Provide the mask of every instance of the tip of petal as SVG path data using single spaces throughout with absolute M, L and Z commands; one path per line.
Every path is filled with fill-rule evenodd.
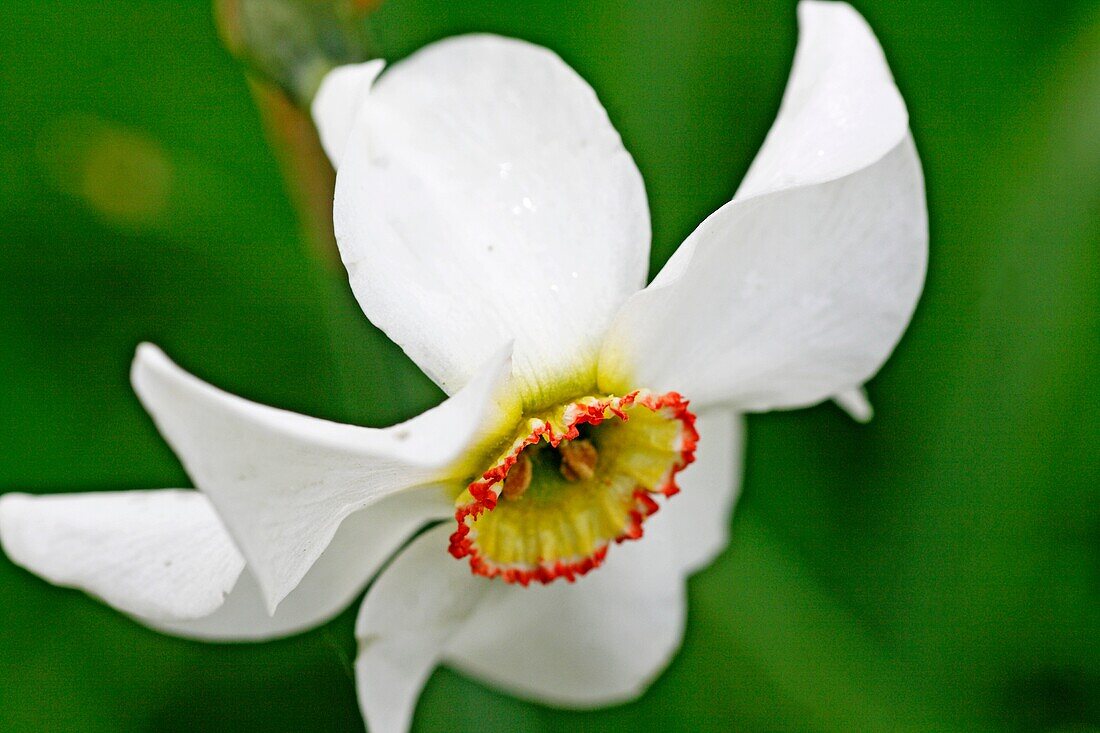
M 834 395 L 834 400 L 851 418 L 857 422 L 865 424 L 871 421 L 874 415 L 874 410 L 863 388 L 857 387 Z
M 178 366 L 157 346 L 148 342 L 143 342 L 137 347 L 130 371 L 130 381 L 133 389 L 146 409 L 152 414 L 149 400 L 156 391 L 156 385 L 158 381 L 163 381 L 166 375 L 179 370 Z
M 376 79 L 385 67 L 385 60 L 375 59 L 363 63 L 340 66 L 332 70 L 324 77 L 311 105 L 311 113 L 318 130 L 324 150 L 335 168 L 339 167 L 347 139 L 351 133 L 360 108 Z
M 862 19 L 858 12 L 848 3 L 840 0 L 800 0 L 797 6 L 797 11 L 800 21 L 803 22 L 815 16 L 820 17 L 831 13 L 838 17 L 842 15 L 852 18 Z
M 0 546 L 13 562 L 18 563 L 18 550 L 13 548 L 18 546 L 19 542 L 13 517 L 22 505 L 32 497 L 26 493 L 12 492 L 0 495 Z
M 162 368 L 166 366 L 173 366 L 172 362 L 160 348 L 149 342 L 141 342 L 136 349 L 131 368 L 131 382 L 136 387 L 142 373 L 148 369 Z
M 153 359 L 168 359 L 163 351 L 157 346 L 150 342 L 142 342 L 136 347 L 134 361 L 136 363 Z

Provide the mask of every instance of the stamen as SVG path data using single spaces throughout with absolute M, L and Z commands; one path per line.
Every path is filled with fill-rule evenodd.
M 503 482 L 502 493 L 506 499 L 519 499 L 527 490 L 531 483 L 533 473 L 532 464 L 526 453 L 521 453 L 514 464 L 509 470 Z
M 574 482 L 581 480 L 587 480 L 593 477 L 598 457 L 597 450 L 591 441 L 583 439 L 563 442 L 558 449 L 561 456 L 560 472 L 567 481 Z

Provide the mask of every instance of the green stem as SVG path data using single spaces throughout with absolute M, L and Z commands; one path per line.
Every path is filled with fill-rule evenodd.
M 334 171 L 323 150 L 315 127 L 310 117 L 298 107 L 278 88 L 251 76 L 248 83 L 263 121 L 270 145 L 277 158 L 293 205 L 298 213 L 303 239 L 309 252 L 329 270 L 339 270 L 340 264 L 332 223 L 332 205 L 335 181 Z

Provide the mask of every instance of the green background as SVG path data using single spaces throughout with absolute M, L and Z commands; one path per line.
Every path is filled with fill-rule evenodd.
M 869 389 L 878 414 L 869 426 L 858 426 L 833 406 L 750 418 L 746 483 L 728 552 L 690 583 L 690 620 L 683 651 L 639 702 L 595 713 L 566 713 L 516 701 L 444 670 L 434 674 L 416 711 L 416 730 L 1096 730 L 1100 724 L 1100 401 L 1097 397 L 1100 332 L 1100 8 L 1095 1 L 857 1 L 880 38 L 906 100 L 927 176 L 932 239 L 929 281 L 909 334 Z M 380 426 L 414 415 L 441 395 L 358 311 L 341 276 L 307 249 L 239 67 L 219 46 L 208 5 L 201 0 L 3 0 L 0 15 L 0 489 L 46 492 L 188 485 L 186 477 L 129 390 L 126 373 L 136 343 L 153 339 L 188 368 L 221 386 L 261 401 L 332 418 Z M 391 60 L 452 32 L 486 30 L 527 38 L 555 49 L 595 86 L 647 181 L 654 224 L 654 271 L 703 217 L 729 198 L 775 116 L 795 42 L 794 3 L 783 1 L 554 1 L 391 0 L 368 23 L 375 47 Z M 358 730 L 352 674 L 354 608 L 321 630 L 258 646 L 207 646 L 156 635 L 76 592 L 54 589 L 0 558 L 0 731 Z

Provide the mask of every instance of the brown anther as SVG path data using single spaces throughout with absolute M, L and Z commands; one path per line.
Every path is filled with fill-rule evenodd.
M 501 492 L 506 499 L 518 499 L 525 493 L 531 483 L 533 468 L 530 460 L 525 453 L 520 453 L 515 463 L 509 470 L 504 480 Z
M 561 456 L 560 472 L 567 481 L 574 482 L 581 480 L 587 480 L 593 477 L 598 457 L 596 447 L 587 439 L 562 442 L 558 449 Z

